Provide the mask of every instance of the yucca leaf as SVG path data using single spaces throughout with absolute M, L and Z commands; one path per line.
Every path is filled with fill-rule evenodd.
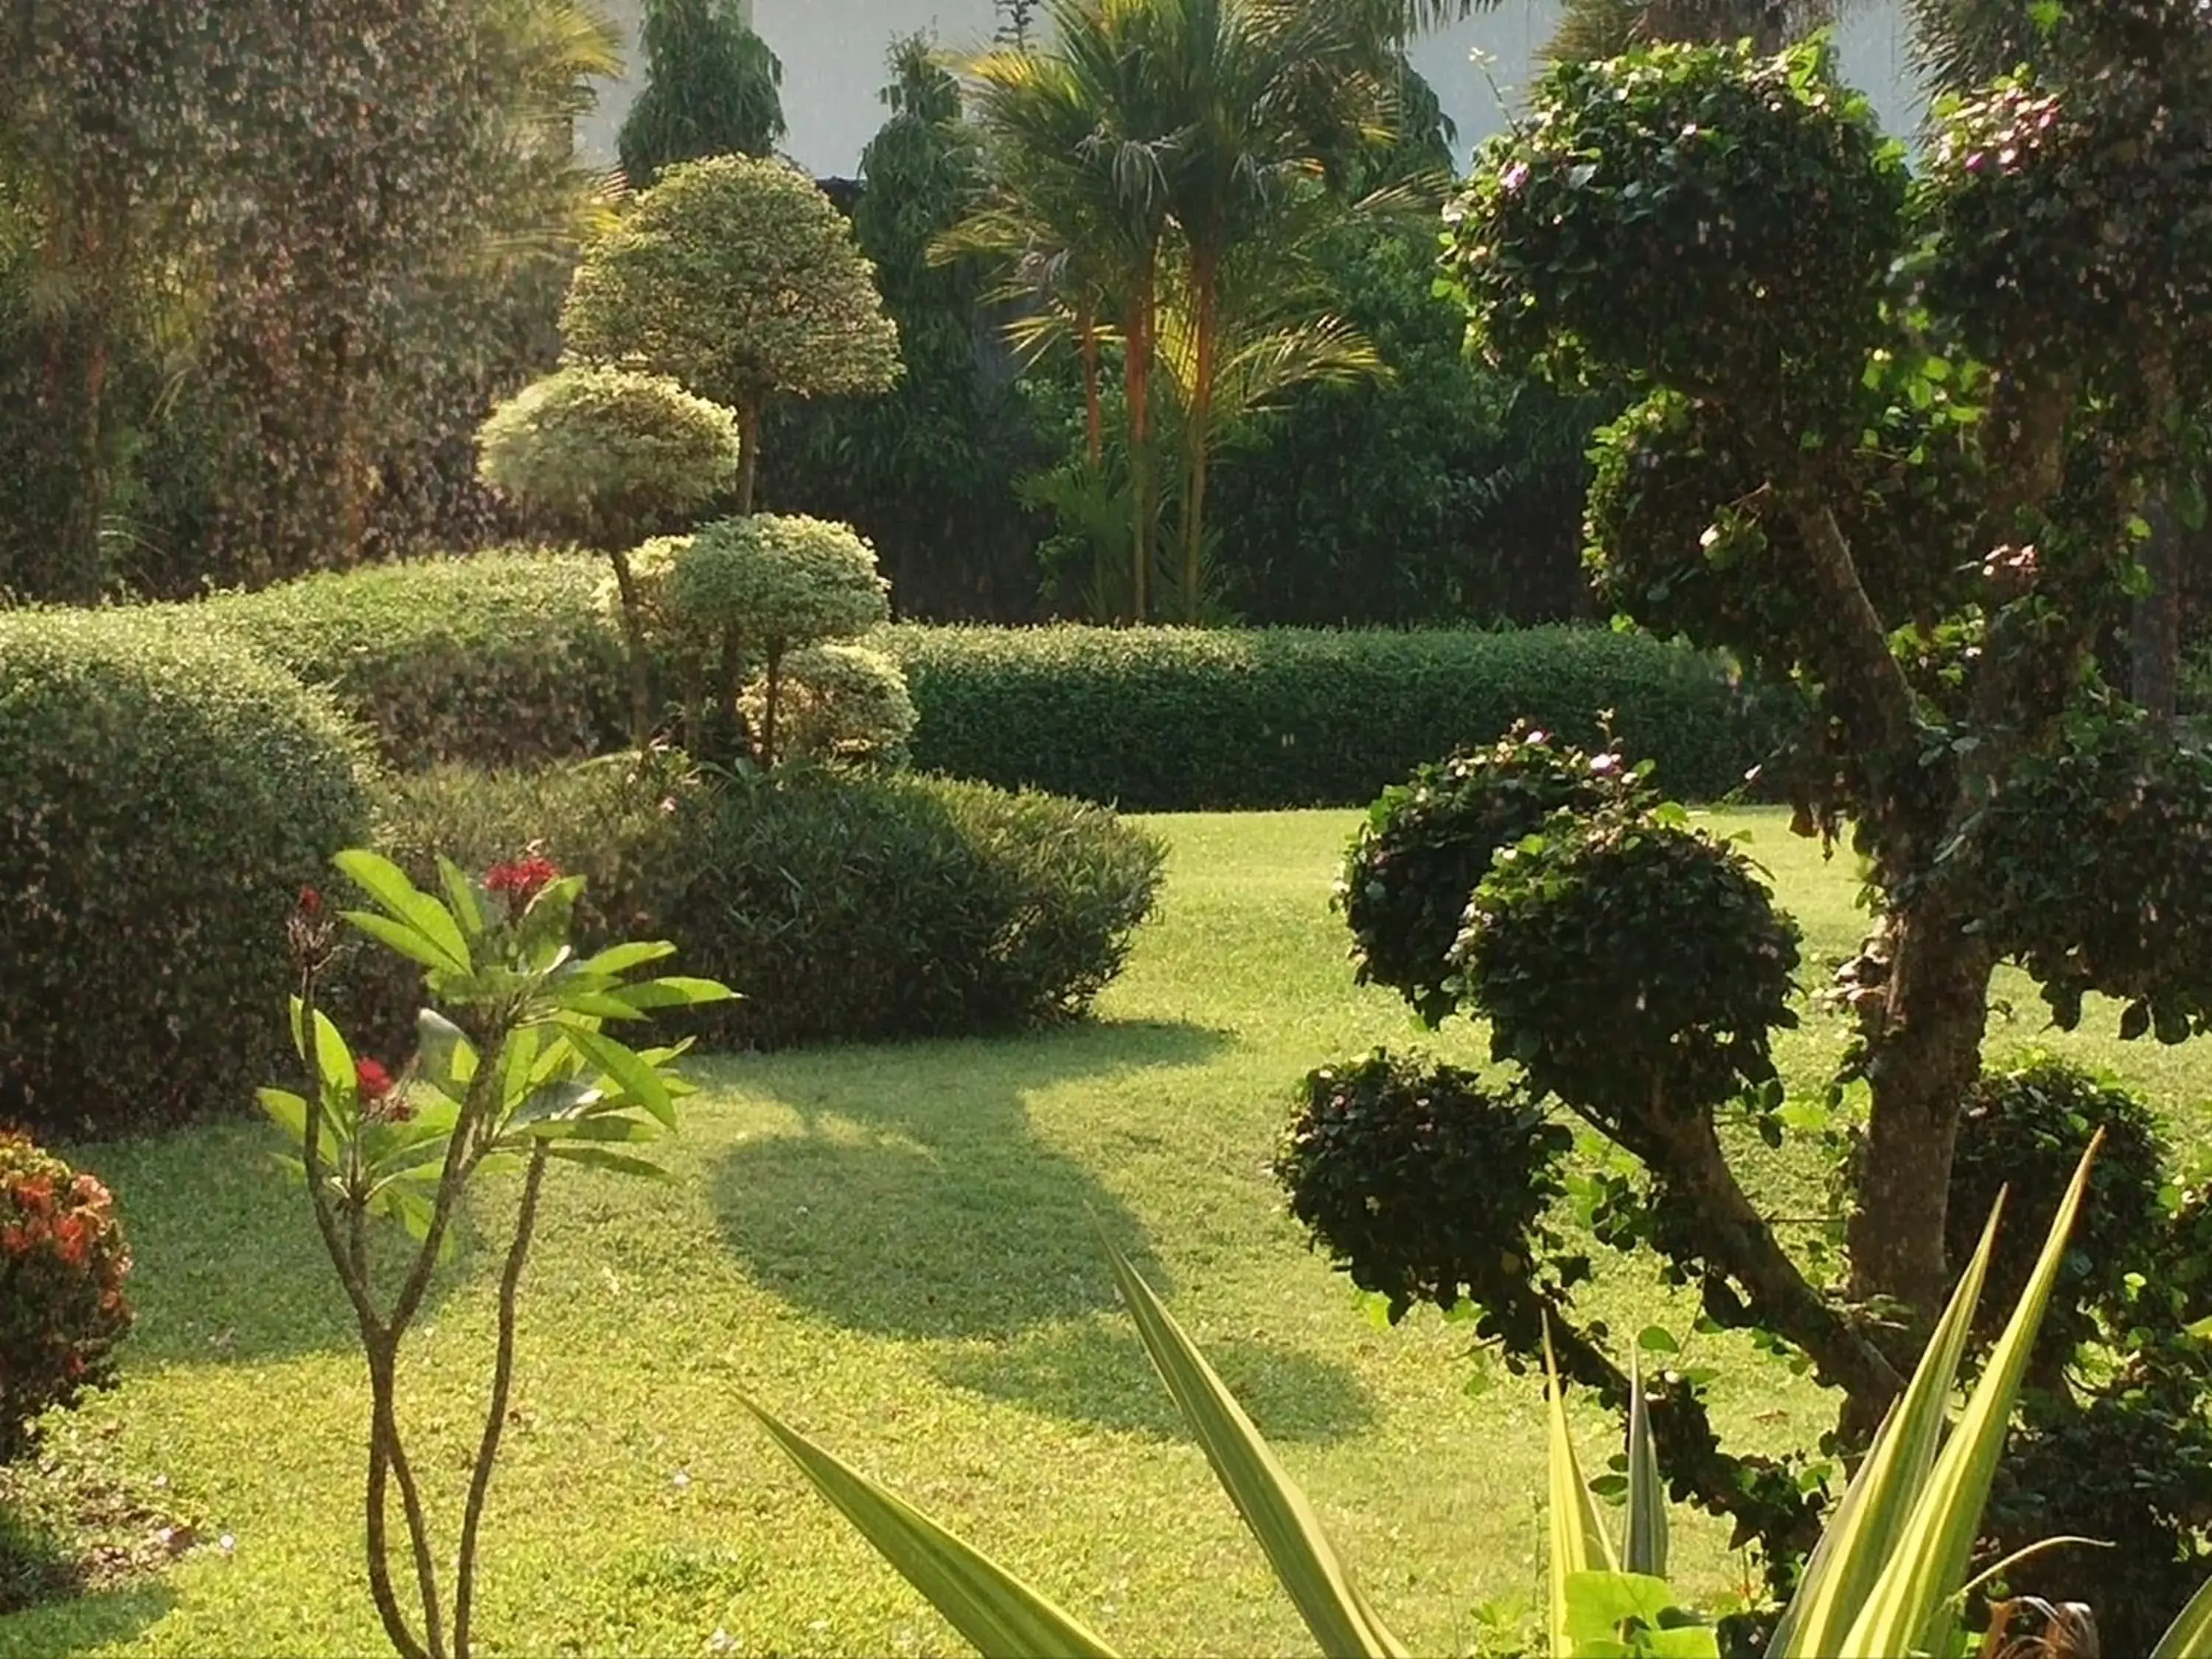
M 1622 1564 L 1628 1572 L 1662 1579 L 1667 1576 L 1670 1538 L 1665 1486 L 1658 1468 L 1651 1437 L 1648 1406 L 1641 1383 L 1639 1363 L 1632 1370 L 1627 1452 L 1627 1523 Z
M 2208 1581 L 2185 1607 L 2161 1638 L 2151 1654 L 2151 1659 L 2212 1659 L 2212 1581 Z
M 1544 1336 L 1549 1442 L 1548 1563 L 1552 1645 L 1554 1659 L 1571 1659 L 1577 1644 L 1571 1629 L 1570 1579 L 1576 1574 L 1618 1572 L 1620 1566 L 1610 1540 L 1601 1525 L 1574 1450 L 1547 1322 Z
M 1939 1456 L 1894 1551 L 1839 1651 L 1850 1656 L 1941 1651 L 1958 1611 L 1953 1592 L 1962 1581 L 2033 1346 L 2062 1267 L 2069 1241 L 2103 1136 L 2100 1130 L 2085 1154 L 2056 1216 L 2039 1262 L 1960 1419 Z
M 1206 1360 L 1118 1249 L 1100 1234 L 1126 1304 L 1156 1368 L 1207 1455 L 1211 1464 L 1323 1652 L 1335 1659 L 1395 1659 L 1407 1653 L 1358 1591 L 1307 1499 Z
M 1935 1464 L 1952 1392 L 1992 1254 L 2003 1206 L 2002 1194 L 1902 1398 L 1894 1403 L 1810 1559 L 1804 1577 L 1768 1647 L 1768 1659 L 1827 1659 L 1837 1653 L 1887 1564 Z
M 742 1395 L 742 1402 L 823 1496 L 858 1528 L 874 1548 L 988 1659 L 1113 1659 L 1113 1651 L 1094 1633 L 988 1557 L 958 1539 L 896 1494 L 860 1474 Z

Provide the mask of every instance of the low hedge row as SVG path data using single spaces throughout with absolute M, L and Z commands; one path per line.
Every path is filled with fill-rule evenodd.
M 219 635 L 185 628 L 161 612 L 100 611 L 0 614 L 0 1119 L 69 1137 L 167 1122 L 248 1102 L 287 1049 L 283 1011 L 290 978 L 285 927 L 302 885 L 327 880 L 330 855 L 365 838 L 370 820 L 366 743 L 324 696 Z
M 1500 633 L 901 627 L 883 641 L 905 668 L 921 718 L 912 751 L 920 769 L 1152 811 L 1355 805 L 1457 745 L 1489 742 L 1523 718 L 1582 743 L 1595 738 L 1597 712 L 1611 708 L 1630 752 L 1657 761 L 1662 787 L 1690 799 L 1729 793 L 1769 746 L 1770 727 L 1710 659 L 1638 635 L 1559 628 Z M 206 615 L 337 698 L 378 731 L 387 760 L 412 770 L 450 762 L 498 768 L 605 751 L 624 740 L 619 644 L 593 605 L 605 562 L 586 555 L 504 552 L 380 568 L 202 602 Z
M 1600 711 L 1613 710 L 1615 729 L 1631 756 L 1654 760 L 1662 787 L 1687 799 L 1712 799 L 1734 792 L 1766 750 L 1769 723 L 1711 659 L 1640 635 L 1558 627 L 1495 633 L 1273 630 L 1111 629 L 1066 626 L 1031 629 L 898 627 L 890 635 L 921 718 L 911 747 L 915 765 L 931 770 L 1117 804 L 1130 811 L 1223 810 L 1358 805 L 1455 747 L 1492 741 L 1521 719 L 1580 743 L 1595 738 Z

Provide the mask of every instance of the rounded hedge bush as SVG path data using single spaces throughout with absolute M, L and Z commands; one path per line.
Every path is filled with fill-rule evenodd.
M 161 612 L 27 613 L 0 618 L 0 1116 L 68 1134 L 106 1133 L 246 1103 L 288 1051 L 284 1013 L 290 978 L 284 926 L 302 885 L 325 881 L 331 854 L 366 839 L 369 818 L 363 740 L 325 698 L 217 631 L 194 633 Z
M 888 584 L 879 574 L 874 550 L 850 526 L 806 517 L 757 514 L 710 523 L 684 541 L 670 564 L 658 599 L 670 625 L 679 633 L 713 641 L 733 634 L 751 653 L 773 661 L 799 645 L 862 635 L 888 620 Z
M 918 718 L 904 676 L 895 661 L 882 652 L 856 643 L 829 642 L 793 651 L 782 662 L 775 763 L 795 760 L 896 763 L 905 760 Z M 757 675 L 740 698 L 739 708 L 750 731 L 764 732 L 767 707 L 767 678 Z
M 170 608 L 190 627 L 214 624 L 311 684 L 327 686 L 341 707 L 372 728 L 386 761 L 414 770 L 451 762 L 505 768 L 600 752 L 627 742 L 625 659 L 618 628 L 602 616 L 596 599 L 608 567 L 604 557 L 506 550 L 319 574 L 276 587 Z
M 669 915 L 667 932 L 690 971 L 724 981 L 739 993 L 738 1001 L 700 1012 L 707 1042 L 772 1048 L 812 1042 L 993 1033 L 1059 1022 L 1081 1014 L 1125 963 L 1134 929 L 1151 911 L 1164 866 L 1163 845 L 1105 809 L 1028 792 L 901 775 L 800 770 L 701 791 L 689 800 L 683 832 L 690 880 Z
M 104 1386 L 112 1379 L 115 1348 L 132 1322 L 123 1290 L 132 1261 L 109 1193 L 94 1176 L 78 1173 L 20 1134 L 0 1133 L 0 1463 L 12 1460 L 29 1446 L 34 1419 L 49 1408 L 70 1406 L 85 1389 Z

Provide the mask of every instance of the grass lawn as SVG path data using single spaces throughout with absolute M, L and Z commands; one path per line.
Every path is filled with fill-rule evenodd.
M 1164 907 L 1092 1024 L 1033 1039 L 707 1061 L 667 1187 L 557 1170 L 526 1285 L 514 1413 L 487 1524 L 479 1648 L 501 1654 L 913 1653 L 957 1642 L 789 1471 L 737 1406 L 745 1390 L 948 1519 L 1133 1653 L 1244 1654 L 1310 1648 L 1115 1311 L 1089 1217 L 1132 1249 L 1310 1491 L 1383 1612 L 1418 1652 L 1468 1650 L 1480 1639 L 1482 1604 L 1525 1610 L 1538 1589 L 1542 1449 L 1536 1391 L 1510 1378 L 1473 1394 L 1465 1330 L 1428 1313 L 1381 1329 L 1300 1240 L 1265 1169 L 1292 1083 L 1314 1065 L 1385 1042 L 1478 1059 L 1474 1033 L 1422 1034 L 1392 996 L 1353 990 L 1327 896 L 1350 813 L 1159 818 L 1175 848 Z M 122 1388 L 84 1412 L 82 1434 L 204 1518 L 207 1545 L 141 1586 L 0 1619 L 0 1654 L 362 1654 L 381 1648 L 358 1555 L 366 1391 L 337 1291 L 298 1195 L 268 1163 L 273 1136 L 249 1123 L 85 1153 L 116 1190 L 137 1253 L 138 1321 Z M 483 1389 L 496 1261 L 465 1246 L 410 1355 L 405 1407 L 437 1515 L 453 1517 Z M 1852 874 L 1760 812 L 1732 815 L 1806 927 L 1815 974 L 1856 943 Z M 2208 1050 L 2118 1045 L 2110 1007 L 2057 1048 L 2142 1085 L 2185 1145 L 2203 1139 Z M 1702 1337 L 1692 1350 L 1726 1368 L 1714 1399 L 1723 1427 L 1762 1444 L 1810 1440 L 1828 1413 L 1820 1395 Z M 1688 1321 L 1651 1279 L 1615 1266 L 1590 1300 L 1619 1325 Z M 1711 1525 L 1678 1516 L 1686 1580 L 1710 1592 L 1741 1576 Z M 1814 1089 L 1844 1041 L 1835 1022 L 1810 1017 L 1783 1054 L 1794 1086 Z M 1813 1172 L 1772 1157 L 1756 1166 L 1765 1196 L 1793 1214 L 1817 1201 Z M 2040 1007 L 2022 983 L 1992 1042 L 1999 1054 L 2042 1039 Z

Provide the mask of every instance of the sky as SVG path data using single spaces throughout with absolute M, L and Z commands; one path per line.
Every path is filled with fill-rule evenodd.
M 877 92 L 887 77 L 884 59 L 892 40 L 915 32 L 927 33 L 956 53 L 987 45 L 999 20 L 992 0 L 752 0 L 753 24 L 785 64 L 782 98 L 790 131 L 784 149 L 818 177 L 854 175 L 863 146 L 885 118 Z M 1558 17 L 1559 0 L 1504 0 L 1492 11 L 1419 40 L 1412 55 L 1458 128 L 1462 161 L 1476 143 L 1500 127 L 1533 76 L 1532 64 Z M 1867 0 L 1850 10 L 1838 33 L 1845 80 L 1868 91 L 1890 131 L 1902 132 L 1913 126 L 1918 114 L 1905 53 L 1906 36 L 1894 0 Z M 627 82 L 603 89 L 599 113 L 580 127 L 580 140 L 592 156 L 611 161 L 616 132 L 633 92 Z M 639 0 L 602 0 L 634 40 Z M 1489 56 L 1486 64 L 1472 60 L 1478 49 Z

